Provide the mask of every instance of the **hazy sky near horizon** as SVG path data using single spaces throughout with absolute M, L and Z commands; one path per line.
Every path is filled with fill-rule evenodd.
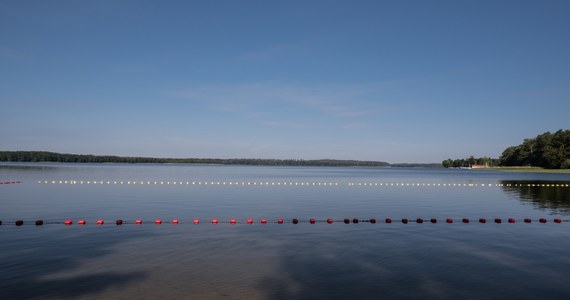
M 447 158 L 462 158 L 470 155 L 499 157 L 503 149 L 544 132 L 570 128 L 570 1 L 172 1 L 9 1 L 0 1 L 0 150 L 41 150 L 71 153 L 166 157 L 350 159 L 396 162 L 439 162 Z

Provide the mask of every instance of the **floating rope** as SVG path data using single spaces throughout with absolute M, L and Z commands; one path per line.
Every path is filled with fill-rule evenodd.
M 551 183 L 538 182 L 534 183 L 471 183 L 427 182 L 334 182 L 316 181 L 312 180 L 308 181 L 257 181 L 239 180 L 225 181 L 221 180 L 199 181 L 168 181 L 146 180 L 142 181 L 116 180 L 42 180 L 37 182 L 38 184 L 51 185 L 137 185 L 141 186 L 148 185 L 196 186 L 253 186 L 266 187 L 268 186 L 277 187 L 281 186 L 286 187 L 338 187 L 342 186 L 355 187 L 373 187 L 388 188 L 397 187 L 401 188 L 418 187 L 536 187 L 559 188 L 570 188 L 570 183 L 553 182 Z
M 397 187 L 403 188 L 412 187 L 526 187 L 561 188 L 570 188 L 570 183 L 553 182 L 549 183 L 540 182 L 532 183 L 471 183 L 427 182 L 342 182 L 306 181 L 254 181 L 242 180 L 222 181 L 218 180 L 202 181 L 167 181 L 147 180 L 143 181 L 123 180 L 39 180 L 36 184 L 49 185 L 152 185 L 193 186 L 254 186 L 265 187 L 269 186 L 298 187 L 338 187 L 342 186 L 355 187 L 382 187 L 386 188 Z M 21 180 L 0 181 L 0 185 L 11 185 L 24 183 Z
M 350 218 L 340 219 L 314 219 L 302 220 L 295 218 L 290 220 L 286 220 L 281 218 L 271 220 L 265 219 L 255 220 L 251 218 L 244 220 L 231 219 L 229 220 L 221 220 L 214 218 L 208 223 L 215 224 L 228 224 L 232 225 L 241 224 L 298 224 L 302 223 L 307 224 L 325 223 L 330 224 L 336 223 L 353 224 L 365 223 L 374 224 L 378 222 L 376 218 L 366 219 Z M 71 218 L 63 221 L 51 221 L 47 222 L 43 220 L 30 221 L 18 220 L 5 224 L 18 226 L 27 225 L 33 225 L 40 226 L 44 225 L 61 224 L 69 226 L 75 224 Z M 497 224 L 503 223 L 503 218 L 497 218 L 491 219 L 483 218 L 473 219 L 465 218 L 459 219 L 447 218 L 443 221 L 448 224 L 459 223 L 467 224 L 472 223 L 486 224 L 488 220 Z M 421 218 L 411 219 L 406 218 L 398 219 L 386 218 L 383 220 L 385 224 L 397 223 L 406 224 L 411 223 L 422 224 L 425 222 L 435 224 L 439 222 L 438 218 L 425 219 Z M 551 222 L 559 224 L 565 222 L 570 222 L 570 220 L 557 218 L 550 220 L 543 218 L 535 219 L 527 218 L 521 219 L 511 218 L 507 218 L 505 222 L 513 224 L 518 222 L 531 223 L 546 223 Z M 131 221 L 119 219 L 114 222 L 116 225 L 131 224 L 139 225 L 146 224 L 151 224 L 160 225 L 167 222 L 157 218 L 153 221 L 145 221 L 138 219 Z M 174 225 L 183 224 L 192 224 L 196 225 L 201 224 L 201 219 L 195 219 L 188 221 L 182 221 L 178 219 L 174 219 L 169 222 Z M 82 219 L 76 222 L 80 225 L 94 224 L 100 227 L 106 223 L 103 219 L 99 219 L 93 222 Z M 0 221 L 0 225 L 3 225 L 2 221 Z
M 0 185 L 12 185 L 19 184 L 22 182 L 20 181 L 0 181 Z

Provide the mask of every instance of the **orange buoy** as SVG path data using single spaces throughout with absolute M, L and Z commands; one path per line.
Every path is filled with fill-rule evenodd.
M 253 224 L 253 219 L 249 218 L 248 220 L 247 218 L 247 224 Z
M 96 221 L 96 224 L 99 225 L 103 225 L 104 224 L 104 220 L 100 219 Z
M 179 220 L 177 219 L 173 219 L 172 222 L 172 224 L 179 224 Z
M 212 219 L 211 223 L 212 221 L 212 224 L 218 224 L 218 220 L 216 219 Z
M 284 220 L 280 218 L 277 220 L 278 225 L 279 224 L 283 224 Z
M 199 224 L 200 223 L 199 219 L 194 219 L 193 222 L 193 224 Z
M 261 224 L 267 224 L 267 220 L 265 219 L 261 219 L 260 223 L 261 221 Z
M 235 220 L 237 219 L 230 219 L 230 224 L 234 225 L 234 223 L 235 225 L 237 221 Z
M 86 225 L 86 221 L 84 220 L 79 220 L 78 223 L 80 225 Z M 71 220 L 67 220 L 70 221 L 70 222 L 69 226 L 71 224 Z
M 64 223 L 66 225 L 72 225 L 73 223 L 71 219 L 67 219 L 69 220 L 65 220 Z M 85 221 L 83 221 L 83 224 L 85 224 Z
M 162 224 L 162 220 L 161 219 L 157 219 L 153 222 L 158 225 Z
M 142 220 L 141 219 L 137 219 L 135 222 L 135 224 L 140 224 L 138 225 L 142 224 Z

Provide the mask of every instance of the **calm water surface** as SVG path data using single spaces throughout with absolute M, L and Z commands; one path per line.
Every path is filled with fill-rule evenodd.
M 4 164 L 0 169 L 0 181 L 21 181 L 20 184 L 0 185 L 0 299 L 99 299 L 103 298 L 260 299 L 312 299 L 326 297 L 330 299 L 413 299 L 420 298 L 447 299 L 534 299 L 539 298 L 570 299 L 570 223 L 554 224 L 552 218 L 570 219 L 570 187 L 527 187 L 534 183 L 570 184 L 570 175 L 434 169 L 327 168 L 170 165 L 112 165 Z M 380 222 L 345 225 L 341 222 L 292 225 L 291 218 L 310 219 L 376 218 Z M 386 217 L 397 219 L 438 218 L 438 223 L 384 224 Z M 51 222 L 86 219 L 86 226 L 50 224 L 39 227 L 31 225 L 36 218 Z M 503 218 L 504 224 L 458 223 L 463 218 Z M 286 219 L 286 224 L 242 224 L 248 218 Z M 141 218 L 146 224 L 117 226 L 112 224 L 117 218 L 130 222 Z M 548 224 L 523 224 L 522 218 L 549 218 Z M 225 221 L 235 217 L 241 224 L 208 224 L 213 217 Z M 166 220 L 162 225 L 149 224 L 157 217 Z M 506 225 L 507 217 L 515 217 L 519 222 Z M 93 225 L 97 219 L 106 219 L 107 225 Z M 443 222 L 448 216 L 457 220 L 453 225 Z M 21 218 L 26 225 L 17 227 L 12 224 Z M 190 223 L 195 217 L 203 220 L 199 226 Z M 167 224 L 174 218 L 180 219 L 180 225 Z

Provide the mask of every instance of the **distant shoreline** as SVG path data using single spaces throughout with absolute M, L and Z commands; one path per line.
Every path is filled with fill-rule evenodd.
M 391 164 L 386 162 L 378 161 L 343 160 L 331 159 L 304 160 L 300 159 L 258 159 L 236 158 L 228 159 L 206 158 L 165 158 L 108 156 L 76 154 L 66 154 L 42 151 L 0 151 L 0 162 L 24 162 L 47 163 L 116 163 L 139 164 L 191 164 L 214 165 L 241 165 L 264 166 L 293 166 L 344 167 L 412 167 L 435 168 L 442 168 L 441 164 L 437 163 L 401 163 Z

